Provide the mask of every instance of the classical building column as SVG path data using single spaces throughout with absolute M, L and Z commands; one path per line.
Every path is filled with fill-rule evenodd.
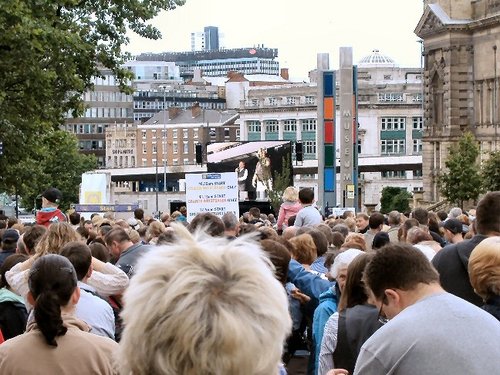
M 244 121 L 242 121 L 240 127 L 240 139 L 244 139 L 247 140 L 248 138 L 248 121 L 246 120 Z
M 302 119 L 297 119 L 296 122 L 296 141 L 302 141 Z
M 278 119 L 278 139 L 281 140 L 283 139 L 284 135 L 284 120 L 280 119 L 279 121 Z

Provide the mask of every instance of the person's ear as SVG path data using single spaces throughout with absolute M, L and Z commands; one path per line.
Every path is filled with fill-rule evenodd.
M 72 296 L 71 296 L 70 300 L 73 305 L 77 305 L 78 302 L 80 298 L 80 288 L 77 286 L 73 292 Z
M 32 293 L 30 292 L 32 291 L 28 291 L 27 297 L 27 301 L 30 305 L 35 306 L 36 304 L 35 298 L 34 297 Z
M 112 241 L 111 248 L 110 246 L 111 253 L 115 256 L 119 256 L 121 252 L 119 247 L 119 243 L 116 241 Z
M 89 267 L 88 271 L 86 275 L 86 278 L 90 278 L 92 274 L 93 270 L 93 268 L 92 263 Z
M 392 304 L 395 305 L 399 305 L 400 301 L 400 295 L 393 289 L 386 289 L 384 292 L 384 297 L 382 303 L 388 305 Z

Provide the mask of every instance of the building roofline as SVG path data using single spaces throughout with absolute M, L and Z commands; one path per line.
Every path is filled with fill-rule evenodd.
M 158 61 L 179 62 L 190 61 L 211 60 L 235 58 L 235 59 L 246 58 L 265 58 L 274 59 L 278 57 L 278 48 L 247 47 L 249 48 L 223 49 L 208 51 L 167 52 L 157 53 L 143 53 L 135 57 L 135 61 Z

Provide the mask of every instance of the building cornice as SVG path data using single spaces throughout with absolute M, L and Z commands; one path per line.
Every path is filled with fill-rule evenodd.
M 470 32 L 469 26 L 472 21 L 473 20 L 451 19 L 449 17 L 438 4 L 431 4 L 426 6 L 425 10 L 414 31 L 417 36 L 423 39 L 427 39 L 428 37 L 450 32 L 454 31 L 463 32 Z
M 292 106 L 290 107 L 263 107 L 249 108 L 239 109 L 239 113 L 243 114 L 264 113 L 273 113 L 296 112 L 301 112 L 308 111 L 317 112 L 317 106 Z
M 474 31 L 479 30 L 484 28 L 497 27 L 500 25 L 500 14 L 499 14 L 487 17 L 477 20 L 471 21 L 468 27 L 471 31 Z

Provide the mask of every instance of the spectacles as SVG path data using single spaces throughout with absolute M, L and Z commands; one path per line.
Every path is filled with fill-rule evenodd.
M 385 315 L 382 310 L 383 309 L 383 305 L 387 303 L 387 298 L 385 295 L 380 306 L 379 312 L 378 315 L 378 321 L 383 325 L 384 325 L 389 322 L 389 320 Z

